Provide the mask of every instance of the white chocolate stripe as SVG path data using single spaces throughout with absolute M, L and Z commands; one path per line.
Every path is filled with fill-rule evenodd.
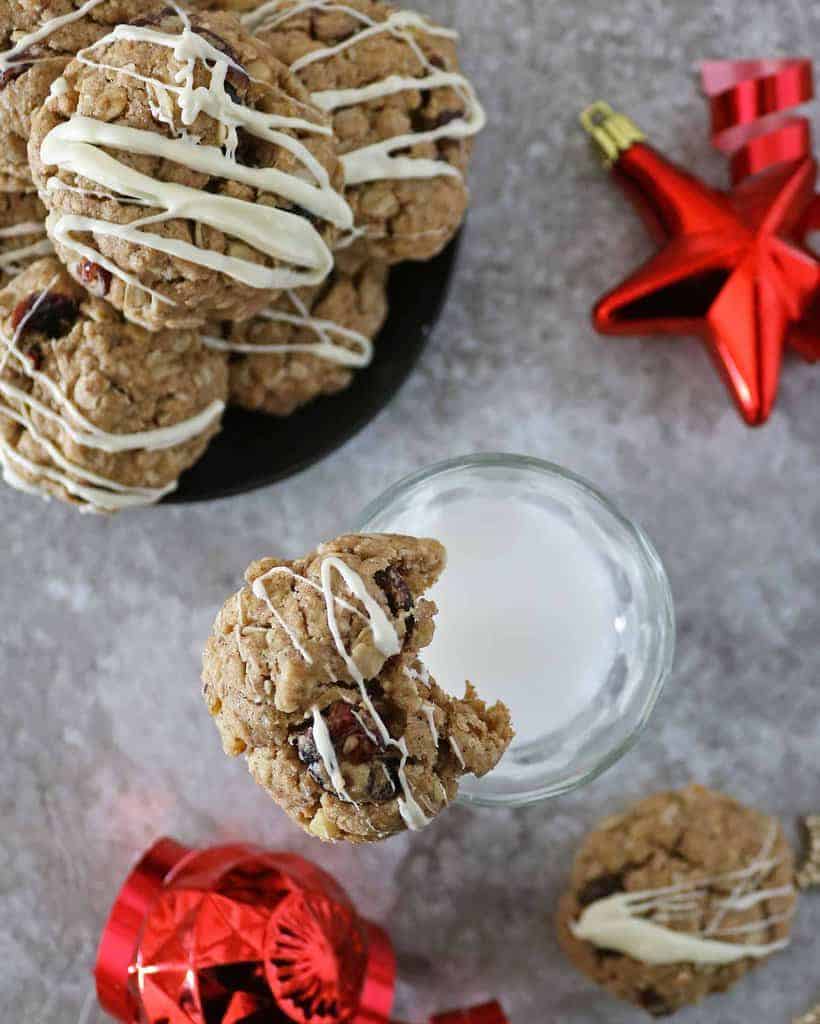
M 727 943 L 684 932 L 674 931 L 648 920 L 631 916 L 627 895 L 619 894 L 596 902 L 585 909 L 578 922 L 570 926 L 575 937 L 599 947 L 623 953 L 642 963 L 650 965 L 666 965 L 680 963 L 723 965 L 734 963 L 746 958 L 765 958 L 786 947 L 788 939 L 766 944 Z M 758 928 L 763 929 L 767 923 L 761 923 Z
M 369 740 L 378 746 L 379 741 L 377 736 L 371 731 L 360 714 L 356 710 L 351 708 L 351 713 L 358 723 Z
M 199 413 L 172 426 L 137 432 L 112 434 L 100 429 L 85 417 L 51 377 L 33 368 L 26 357 L 17 350 L 17 341 L 31 318 L 49 293 L 50 285 L 39 296 L 18 326 L 14 337 L 10 340 L 0 334 L 0 343 L 4 349 L 3 366 L 10 357 L 15 361 L 16 368 L 28 378 L 39 383 L 83 430 L 78 430 L 62 416 L 30 394 L 19 389 L 7 381 L 0 379 L 0 393 L 60 425 L 75 442 L 85 447 L 112 453 L 137 450 L 163 450 L 189 441 L 207 429 L 224 411 L 225 403 L 216 399 Z
M 35 482 L 25 480 L 15 467 L 30 473 L 38 480 L 47 480 L 60 485 L 70 494 L 87 502 L 93 510 L 115 511 L 123 508 L 154 503 L 176 488 L 176 481 L 162 488 L 132 487 L 120 484 L 68 460 L 52 441 L 38 430 L 32 418 L 32 412 L 57 424 L 75 442 L 87 448 L 113 453 L 137 450 L 160 450 L 184 443 L 203 433 L 224 411 L 224 402 L 215 401 L 199 413 L 173 426 L 122 434 L 110 434 L 89 422 L 50 376 L 33 368 L 26 356 L 17 349 L 17 342 L 28 322 L 49 293 L 52 282 L 41 294 L 20 322 L 11 340 L 0 334 L 0 345 L 3 351 L 0 372 L 13 359 L 17 371 L 41 385 L 72 420 L 85 429 L 79 430 L 66 418 L 29 393 L 18 388 L 6 380 L 0 379 L 0 415 L 17 423 L 26 430 L 31 438 L 50 458 L 58 470 L 32 462 L 3 441 L 0 455 L 5 479 L 13 486 L 30 492 L 45 493 Z
M 341 771 L 336 753 L 327 724 L 320 710 L 315 705 L 312 712 L 313 722 L 313 737 L 316 748 L 325 770 L 337 795 L 348 802 L 353 803 L 345 787 L 345 781 Z
M 264 582 L 276 573 L 284 573 L 323 593 L 328 625 L 337 650 L 358 687 L 362 701 L 376 727 L 381 744 L 398 749 L 402 757 L 397 771 L 403 795 L 398 798 L 399 811 L 408 828 L 414 831 L 423 828 L 430 820 L 415 799 L 406 774 L 406 765 L 409 753 L 404 737 L 397 741 L 391 735 L 368 693 L 365 679 L 355 661 L 345 647 L 336 616 L 336 606 L 340 605 L 368 621 L 376 648 L 388 659 L 401 651 L 401 642 L 391 622 L 381 607 L 368 591 L 361 577 L 339 557 L 330 555 L 321 562 L 321 587 L 286 566 L 276 566 L 255 580 L 252 586 L 253 593 L 265 602 L 289 637 L 295 648 L 310 665 L 311 659 L 273 605 Z M 364 615 L 333 592 L 332 574 L 334 570 L 339 574 L 350 591 L 364 606 Z M 323 746 L 325 755 L 323 762 L 330 776 L 333 763 L 329 755 L 333 747 L 330 741 L 330 750 Z M 358 720 L 369 737 L 379 740 L 357 715 Z M 334 781 L 334 786 L 343 798 L 350 799 Z M 315 730 L 317 718 L 314 708 L 314 737 L 318 738 Z
M 265 31 L 277 27 L 286 20 L 312 9 L 341 11 L 359 21 L 368 24 L 372 22 L 364 14 L 346 5 L 328 0 L 300 0 L 294 3 L 289 0 L 263 0 L 256 8 L 241 15 L 240 20 L 252 32 Z
M 406 765 L 409 755 L 406 739 L 394 740 L 368 693 L 365 679 L 353 658 L 345 648 L 336 618 L 334 598 L 332 587 L 332 571 L 339 573 L 348 589 L 362 602 L 368 617 L 376 648 L 387 658 L 400 653 L 401 644 L 395 629 L 383 610 L 368 591 L 361 577 L 338 556 L 328 556 L 322 561 L 321 576 L 328 624 L 338 652 L 358 686 L 362 700 L 376 726 L 384 745 L 398 749 L 401 755 L 398 774 L 403 796 L 398 798 L 398 805 L 401 816 L 408 828 L 414 831 L 424 827 L 431 821 L 416 801 L 406 775 Z
M 727 912 L 740 902 L 742 906 L 743 898 L 753 880 L 761 873 L 759 867 L 756 872 L 738 881 L 728 899 L 721 902 L 717 911 L 707 926 L 705 935 L 713 935 L 718 932 L 720 924 Z M 761 851 L 757 859 L 757 863 L 764 863 L 770 860 L 776 842 L 778 830 L 776 824 L 772 822 Z
M 445 161 L 422 158 L 392 155 L 394 151 L 452 134 L 444 128 L 434 132 L 409 134 L 392 138 L 346 154 L 342 157 L 346 184 L 352 186 L 387 179 L 429 179 L 442 176 L 462 178 L 460 170 Z
M 333 569 L 339 574 L 350 591 L 363 605 L 373 636 L 373 641 L 377 650 L 387 658 L 397 655 L 401 650 L 401 643 L 395 629 L 384 611 L 367 589 L 360 575 L 338 556 L 332 555 L 323 558 L 320 575 L 322 589 L 325 599 L 331 633 L 342 657 L 355 679 L 364 681 L 360 671 L 352 658 L 344 648 L 336 619 L 332 586 L 332 575 Z M 389 736 L 385 725 L 381 723 L 382 736 L 386 741 Z M 377 725 L 381 720 L 376 716 Z
M 436 70 L 425 76 L 416 78 L 392 75 L 380 82 L 375 82 L 359 88 L 317 91 L 312 94 L 312 101 L 323 110 L 329 112 L 403 92 L 413 90 L 426 91 L 442 87 L 459 88 L 469 84 L 463 76 L 457 73 Z
M 224 148 L 201 144 L 183 130 L 180 138 L 76 115 L 52 128 L 41 145 L 41 160 L 88 181 L 124 201 L 148 205 L 160 212 L 126 225 L 68 214 L 50 216 L 49 229 L 63 246 L 99 263 L 126 283 L 151 295 L 155 301 L 174 305 L 168 297 L 144 284 L 72 236 L 81 231 L 107 235 L 211 269 L 255 289 L 277 290 L 321 283 L 333 267 L 333 256 L 311 221 L 290 211 L 154 179 L 122 163 L 107 151 L 116 150 L 161 158 L 209 176 L 234 181 L 280 197 L 314 217 L 348 230 L 353 223 L 351 208 L 333 188 L 327 171 L 305 144 L 281 129 L 297 129 L 307 133 L 330 135 L 330 127 L 304 119 L 264 113 L 235 102 L 226 90 L 226 76 L 231 66 L 246 74 L 238 64 L 191 28 L 186 14 L 177 10 L 185 28 L 175 35 L 144 26 L 121 25 L 78 56 L 85 64 L 100 68 L 88 54 L 114 41 L 141 42 L 170 49 L 180 66 L 173 84 L 142 76 L 128 68 L 110 70 L 144 80 L 154 118 L 166 127 L 173 126 L 174 94 L 182 125 L 192 125 L 201 111 L 225 127 Z M 239 255 L 224 254 L 175 238 L 168 238 L 140 229 L 174 219 L 186 219 L 240 241 L 279 265 L 271 267 Z M 239 129 L 288 151 L 300 165 L 299 173 L 287 174 L 275 168 L 249 168 L 234 160 Z M 197 62 L 203 63 L 210 75 L 210 86 L 193 87 Z M 55 178 L 46 186 L 51 189 L 63 187 Z
M 294 277 L 294 272 L 269 268 L 248 261 L 205 250 L 179 240 L 150 235 L 150 244 L 138 226 L 152 221 L 179 218 L 191 218 L 238 238 L 275 258 L 292 260 L 312 269 L 296 276 L 301 283 L 320 283 L 332 267 L 332 255 L 314 228 L 303 218 L 288 212 L 171 183 L 160 182 L 123 164 L 97 148 L 97 144 L 111 146 L 120 141 L 119 148 L 147 152 L 139 144 L 145 135 L 152 140 L 157 137 L 153 133 L 102 124 L 87 118 L 75 117 L 52 130 L 42 144 L 41 155 L 45 163 L 59 166 L 115 192 L 148 202 L 163 209 L 163 214 L 127 224 L 108 223 L 107 231 L 98 225 L 95 231 L 133 240 L 139 236 L 139 243 L 213 267 L 260 287 L 284 287 L 275 283 L 277 277 Z M 90 222 L 95 219 L 66 214 L 62 219 Z M 175 143 L 187 151 L 198 149 L 183 143 Z M 201 163 L 198 158 L 187 163 L 191 167 Z M 161 155 L 165 147 L 159 144 L 156 155 Z M 174 144 L 173 140 L 161 139 L 160 143 Z M 87 227 L 73 230 L 92 230 Z
M 77 114 L 54 128 L 43 143 L 42 155 L 45 162 L 58 164 L 65 169 L 80 174 L 75 161 L 88 161 L 87 153 L 80 146 L 93 147 L 97 146 L 158 157 L 184 165 L 195 171 L 243 183 L 264 192 L 275 193 L 315 215 L 340 227 L 348 227 L 350 219 L 349 207 L 337 194 L 275 169 L 246 167 L 228 158 L 217 148 L 159 136 L 155 132 L 102 122 Z M 191 216 L 190 207 L 197 197 L 211 200 L 208 210 L 223 204 L 247 212 L 247 206 L 293 218 L 292 214 L 178 185 L 166 191 L 160 182 L 129 168 L 117 171 L 110 165 L 119 163 L 110 157 L 101 166 L 111 178 L 122 182 L 135 197 L 158 206 L 166 195 L 170 197 L 172 209 L 182 209 L 180 216 Z M 290 150 L 307 164 L 314 159 L 307 149 L 291 137 L 278 132 L 268 132 L 265 137 L 281 146 L 293 144 Z M 326 184 L 328 175 L 319 163 L 309 167 Z M 213 201 L 221 199 L 231 200 L 228 205 Z M 296 217 L 307 227 L 304 218 Z
M 66 14 L 51 19 L 46 22 L 38 29 L 26 34 L 19 39 L 12 48 L 0 54 L 0 72 L 5 71 L 16 63 L 28 63 L 24 56 L 25 52 L 32 46 L 46 38 L 59 29 L 82 18 L 105 0 L 87 0 L 80 7 Z M 22 61 L 17 60 L 22 57 Z
M 0 228 L 0 239 L 11 238 L 32 234 L 45 235 L 44 222 L 27 221 L 2 228 Z
M 89 425 L 92 429 L 88 432 L 78 431 L 62 416 L 32 396 L 6 381 L 0 380 L 0 394 L 33 410 L 43 417 L 59 424 L 75 443 L 87 448 L 103 451 L 110 454 L 138 450 L 162 450 L 184 443 L 203 433 L 224 411 L 225 403 L 216 399 L 199 413 L 192 417 L 172 426 L 137 432 L 118 434 L 111 434 Z M 61 402 L 74 418 L 80 415 L 61 393 Z M 6 414 L 4 407 L 0 403 L 0 413 Z M 48 379 L 42 374 L 36 374 L 39 379 Z
M 52 243 L 47 238 L 37 242 L 16 248 L 0 254 L 0 268 L 10 271 L 19 266 L 21 260 L 48 255 L 53 252 Z
M 746 868 L 707 878 L 695 879 L 659 889 L 619 893 L 594 902 L 585 908 L 576 922 L 570 924 L 570 929 L 576 937 L 597 947 L 618 951 L 648 965 L 664 965 L 682 963 L 725 965 L 747 958 L 765 958 L 788 945 L 787 939 L 765 944 L 721 941 L 717 936 L 742 936 L 761 932 L 792 919 L 795 906 L 760 920 L 723 928 L 721 922 L 729 912 L 743 912 L 778 899 L 787 899 L 794 894 L 794 885 L 748 890 L 759 883 L 782 861 L 771 858 L 778 832 L 777 825 L 772 825 L 756 860 Z M 733 885 L 729 896 L 716 901 L 716 913 L 703 932 L 676 931 L 665 927 L 663 923 L 701 914 L 710 888 Z
M 361 368 L 370 364 L 373 356 L 373 344 L 365 335 L 324 319 L 311 317 L 295 293 L 291 291 L 288 296 L 293 305 L 301 309 L 301 316 L 270 309 L 261 312 L 258 316 L 271 322 L 282 323 L 304 328 L 313 332 L 318 340 L 313 343 L 273 344 L 257 344 L 233 342 L 213 336 L 203 336 L 203 342 L 212 349 L 251 355 L 305 353 L 346 367 Z M 333 334 L 355 346 L 351 349 L 335 343 L 332 339 Z
M 282 574 L 287 575 L 301 583 L 303 583 L 318 592 L 323 594 L 323 588 L 308 578 L 297 573 L 287 566 L 276 566 L 263 575 L 258 579 L 265 580 L 276 574 Z M 363 615 L 357 608 L 337 595 L 334 595 L 335 602 L 341 607 L 362 619 L 366 620 L 367 616 Z
M 308 665 L 313 664 L 313 659 L 299 641 L 298 635 L 287 623 L 284 618 L 274 606 L 270 599 L 265 583 L 271 574 L 268 573 L 254 580 L 252 587 L 253 595 L 265 602 L 269 610 L 292 644 Z
M 151 505 L 176 489 L 177 483 L 173 483 L 162 489 L 150 490 L 135 488 L 119 490 L 113 481 L 105 481 L 105 488 L 84 485 L 69 475 L 32 462 L 10 447 L 4 440 L 0 439 L 0 463 L 2 467 L 4 480 L 15 489 L 41 496 L 48 500 L 50 496 L 46 490 L 27 480 L 16 471 L 15 465 L 31 474 L 35 480 L 44 478 L 61 486 L 70 494 L 86 503 L 80 510 L 84 512 L 99 511 L 113 512 L 129 508 Z M 77 467 L 72 467 L 71 473 L 77 472 Z
M 458 39 L 458 32 L 435 26 L 421 15 L 410 11 L 396 11 L 385 20 L 379 22 L 368 19 L 369 26 L 335 46 L 312 51 L 300 58 L 291 65 L 291 70 L 296 73 L 313 64 L 337 55 L 367 39 L 380 34 L 388 33 L 405 39 L 410 37 L 405 30 L 418 29 L 428 34 L 454 39 Z M 321 6 L 321 0 L 312 6 Z
M 46 220 L 55 243 L 100 266 L 129 285 L 150 295 L 155 303 L 162 303 L 168 305 L 175 305 L 174 301 L 159 292 L 144 285 L 134 276 L 124 271 L 97 249 L 73 238 L 73 231 L 107 233 L 105 229 L 111 225 L 106 221 L 70 214 L 61 215 L 53 213 Z
M 69 214 L 48 219 L 51 231 L 57 242 L 69 249 L 98 263 L 117 276 L 168 304 L 174 304 L 172 300 L 155 290 L 141 284 L 138 279 L 124 272 L 113 262 L 103 259 L 98 251 L 73 238 L 75 232 L 86 232 L 118 238 L 210 268 L 256 288 L 271 289 L 284 289 L 321 283 L 332 268 L 333 256 L 327 249 L 327 256 L 321 253 L 321 262 L 316 269 L 301 271 L 285 268 L 270 268 L 235 257 L 200 248 L 188 242 L 144 231 L 133 225 L 156 222 L 154 218 L 148 218 L 128 225 L 113 223 L 100 219 Z M 279 245 L 269 244 L 268 249 L 279 249 Z
M 426 703 L 422 705 L 422 711 L 426 718 L 435 748 L 438 749 L 439 745 L 439 734 L 435 720 L 435 707 L 431 704 Z
M 334 46 L 312 50 L 293 62 L 290 71 L 297 73 L 314 64 L 334 57 L 372 37 L 387 33 L 405 41 L 412 49 L 426 73 L 418 77 L 393 75 L 360 88 L 317 91 L 310 96 L 314 103 L 327 112 L 383 98 L 413 89 L 426 91 L 443 88 L 453 89 L 461 95 L 467 108 L 467 114 L 437 128 L 405 134 L 364 147 L 342 156 L 348 186 L 389 179 L 427 179 L 443 176 L 462 178 L 461 171 L 446 161 L 395 154 L 418 145 L 436 142 L 441 139 L 466 139 L 480 132 L 486 125 L 486 114 L 470 82 L 461 74 L 435 68 L 427 59 L 411 30 L 418 30 L 428 35 L 457 39 L 458 33 L 435 25 L 416 12 L 396 11 L 383 21 L 376 21 L 342 4 L 329 3 L 325 0 L 310 0 L 287 7 L 288 0 L 271 0 L 242 19 L 252 30 L 261 31 L 279 27 L 292 18 L 309 10 L 346 12 L 366 27 Z

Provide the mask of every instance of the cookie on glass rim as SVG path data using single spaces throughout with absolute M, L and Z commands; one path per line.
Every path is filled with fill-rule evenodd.
M 407 829 L 420 830 L 447 807 L 457 793 L 459 778 L 466 773 L 485 774 L 497 764 L 513 737 L 508 710 L 500 703 L 488 709 L 468 684 L 464 699 L 451 698 L 426 672 L 419 655 L 433 637 L 435 605 L 423 596 L 444 569 L 445 551 L 437 541 L 386 535 L 352 535 L 324 544 L 305 558 L 294 561 L 262 560 L 248 567 L 245 587 L 228 599 L 217 617 L 203 657 L 203 695 L 229 756 L 245 755 L 252 776 L 302 829 L 325 841 L 375 842 Z

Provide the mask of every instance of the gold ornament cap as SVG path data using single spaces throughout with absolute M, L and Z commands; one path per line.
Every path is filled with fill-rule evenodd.
M 617 162 L 620 156 L 635 144 L 646 140 L 647 136 L 630 118 L 617 112 L 606 102 L 598 101 L 586 108 L 580 116 L 581 124 L 595 144 L 606 167 L 610 168 Z

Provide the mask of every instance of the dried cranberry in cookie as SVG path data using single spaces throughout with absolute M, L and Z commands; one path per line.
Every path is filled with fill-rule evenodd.
M 35 262 L 0 291 L 0 468 L 6 481 L 21 490 L 61 498 L 88 510 L 110 512 L 157 501 L 175 487 L 178 476 L 199 458 L 219 426 L 227 391 L 227 369 L 223 355 L 209 351 L 194 332 L 149 332 L 125 321 L 115 309 L 81 288 L 54 257 Z
M 83 279 L 89 263 L 111 275 L 105 297 L 131 320 L 151 330 L 199 327 L 209 320 L 243 320 L 262 310 L 287 289 L 320 285 L 332 270 L 331 246 L 340 230 L 350 229 L 353 214 L 340 192 L 344 180 L 328 118 L 310 103 L 306 91 L 261 41 L 253 38 L 231 15 L 217 13 L 197 15 L 170 8 L 135 24 L 122 24 L 80 53 L 54 84 L 47 102 L 34 118 L 29 153 L 33 175 L 49 214 L 46 225 L 58 255 L 76 278 Z
M 346 175 L 347 191 L 358 230 L 364 233 L 374 257 L 391 262 L 431 259 L 454 236 L 469 204 L 465 180 L 474 136 L 485 126 L 485 115 L 471 84 L 460 71 L 456 49 L 457 33 L 437 25 L 425 17 L 378 0 L 266 0 L 249 11 L 247 0 L 238 0 L 243 20 L 304 83 L 316 104 L 332 116 Z
M 654 1016 L 666 1016 L 711 994 L 725 991 L 747 972 L 788 945 L 796 901 L 793 855 L 778 821 L 742 805 L 727 796 L 693 785 L 682 791 L 657 794 L 605 822 L 589 835 L 575 860 L 569 892 L 561 900 L 558 923 L 560 942 L 576 967 L 617 996 L 630 1001 Z
M 488 709 L 468 684 L 464 699 L 450 697 L 429 677 L 418 656 L 433 637 L 435 605 L 423 596 L 444 570 L 445 552 L 437 541 L 386 535 L 352 536 L 325 544 L 303 559 L 287 562 L 267 558 L 248 567 L 245 587 L 227 600 L 216 621 L 203 660 L 203 694 L 229 756 L 245 754 L 252 775 L 302 828 L 322 839 L 373 843 L 405 829 L 421 829 L 447 806 L 457 792 L 459 778 L 466 773 L 485 774 L 496 765 L 513 737 L 507 710 L 501 703 Z
M 373 342 L 387 315 L 386 266 L 368 262 L 351 272 L 343 271 L 337 266 L 323 285 L 309 289 L 289 290 L 274 303 L 251 319 L 240 323 L 226 322 L 210 325 L 204 335 L 205 344 L 230 354 L 230 402 L 244 408 L 284 417 L 318 396 L 337 393 L 350 385 L 355 370 L 370 365 L 373 353 Z

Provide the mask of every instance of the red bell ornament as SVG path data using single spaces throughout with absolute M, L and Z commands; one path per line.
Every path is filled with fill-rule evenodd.
M 732 189 L 716 190 L 662 156 L 632 122 L 603 103 L 593 104 L 581 119 L 613 175 L 633 202 L 662 249 L 596 305 L 593 318 L 597 330 L 608 335 L 697 334 L 703 338 L 738 408 L 748 425 L 766 422 L 776 401 L 784 349 L 787 343 L 811 362 L 820 355 L 820 262 L 805 240 L 820 224 L 820 207 L 815 190 L 818 166 L 812 154 L 808 124 L 803 118 L 774 119 L 783 111 L 812 98 L 812 67 L 804 61 L 719 62 L 704 65 L 703 84 L 712 105 L 713 143 L 732 156 Z
M 395 958 L 388 935 L 377 926 L 361 918 L 335 879 L 299 856 L 236 844 L 195 851 L 165 838 L 150 848 L 129 875 L 115 902 L 101 939 L 95 970 L 97 993 L 102 1008 L 124 1024 L 389 1024 L 395 985 Z M 456 1011 L 433 1019 L 429 1024 L 508 1024 L 497 1003 L 467 1011 Z
M 386 1024 L 393 1000 L 395 963 L 390 941 L 382 930 L 361 918 L 334 879 L 297 855 L 268 852 L 248 845 L 221 846 L 199 852 L 165 838 L 152 847 L 133 870 L 118 895 L 101 940 L 95 972 L 99 1001 L 106 1011 L 125 1024 L 359 1024 Z

